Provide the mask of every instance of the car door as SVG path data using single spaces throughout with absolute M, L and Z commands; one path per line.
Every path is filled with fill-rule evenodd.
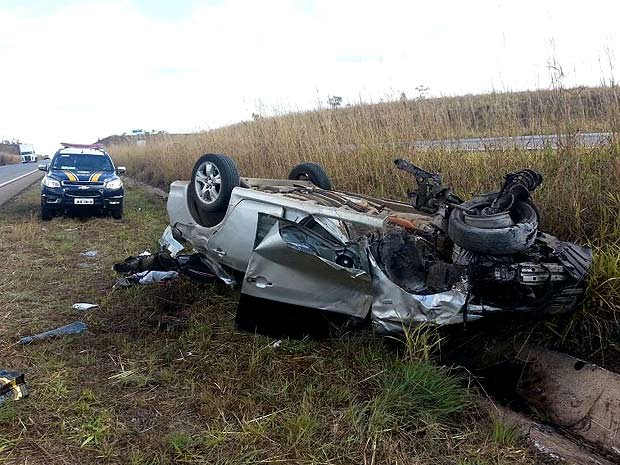
M 339 313 L 363 319 L 368 315 L 372 300 L 372 283 L 367 263 L 366 252 L 362 244 L 343 244 L 324 235 L 319 235 L 300 224 L 266 215 L 260 215 L 257 231 L 263 231 L 264 238 L 257 234 L 254 248 L 250 257 L 241 291 L 245 295 L 292 305 Z M 338 259 L 347 253 L 346 260 Z M 343 267 L 335 261 L 348 265 Z

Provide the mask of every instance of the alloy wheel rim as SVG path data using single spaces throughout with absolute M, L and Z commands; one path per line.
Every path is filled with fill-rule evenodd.
M 200 165 L 196 173 L 194 185 L 197 196 L 204 204 L 212 204 L 218 199 L 221 191 L 221 175 L 216 165 L 211 162 L 207 161 Z

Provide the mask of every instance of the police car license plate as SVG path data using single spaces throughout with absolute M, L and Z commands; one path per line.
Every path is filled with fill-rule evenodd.
M 94 204 L 94 199 L 90 198 L 75 198 L 74 200 L 74 204 L 77 205 L 90 205 Z

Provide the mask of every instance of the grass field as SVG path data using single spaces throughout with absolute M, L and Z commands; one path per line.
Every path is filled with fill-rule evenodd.
M 392 159 L 403 157 L 426 169 L 443 173 L 445 182 L 465 197 L 499 188 L 505 173 L 527 166 L 543 173 L 544 183 L 534 196 L 541 213 L 543 229 L 562 238 L 590 245 L 595 249 L 595 259 L 585 306 L 571 318 L 560 318 L 547 323 L 537 339 L 547 345 L 574 353 L 604 364 L 620 358 L 620 225 L 620 146 L 615 139 L 610 146 L 588 149 L 574 147 L 570 138 L 560 150 L 465 153 L 440 151 L 420 152 L 391 143 L 427 138 L 551 133 L 574 134 L 578 131 L 618 131 L 620 119 L 620 95 L 617 87 L 515 93 L 395 102 L 292 114 L 266 118 L 190 135 L 160 136 L 149 139 L 146 145 L 124 144 L 109 147 L 119 163 L 127 166 L 130 174 L 145 182 L 165 188 L 175 179 L 189 179 L 194 161 L 204 152 L 226 153 L 235 160 L 242 175 L 254 177 L 284 177 L 295 164 L 308 160 L 322 164 L 332 178 L 336 189 L 405 200 L 407 190 L 415 188 L 413 178 L 394 169 Z
M 38 219 L 38 193 L 35 186 L 0 208 L 0 251 L 5 269 L 0 275 L 0 368 L 24 371 L 32 396 L 0 406 L 0 464 L 69 464 L 84 463 L 149 464 L 253 464 L 257 463 L 342 464 L 525 464 L 537 462 L 510 427 L 492 420 L 466 371 L 440 367 L 428 361 L 429 332 L 418 333 L 401 354 L 387 346 L 385 340 L 363 331 L 328 340 L 283 340 L 279 345 L 269 338 L 235 331 L 233 322 L 237 293 L 183 279 L 166 284 L 111 291 L 114 278 L 111 265 L 127 256 L 154 246 L 166 223 L 162 202 L 135 188 L 128 192 L 125 218 L 120 222 L 107 218 L 59 218 L 47 223 Z M 90 326 L 86 334 L 22 346 L 16 344 L 18 338 L 80 319 Z M 74 302 L 96 302 L 101 308 L 82 315 L 70 309 Z M 95 259 L 80 255 L 87 250 L 98 250 Z

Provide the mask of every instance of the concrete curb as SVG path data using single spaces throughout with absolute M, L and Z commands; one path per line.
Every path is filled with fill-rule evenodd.
M 151 194 L 159 198 L 163 201 L 167 201 L 168 193 L 162 189 L 158 188 L 137 180 L 128 176 L 123 176 L 123 181 L 130 187 L 137 187 L 141 188 L 145 190 Z

